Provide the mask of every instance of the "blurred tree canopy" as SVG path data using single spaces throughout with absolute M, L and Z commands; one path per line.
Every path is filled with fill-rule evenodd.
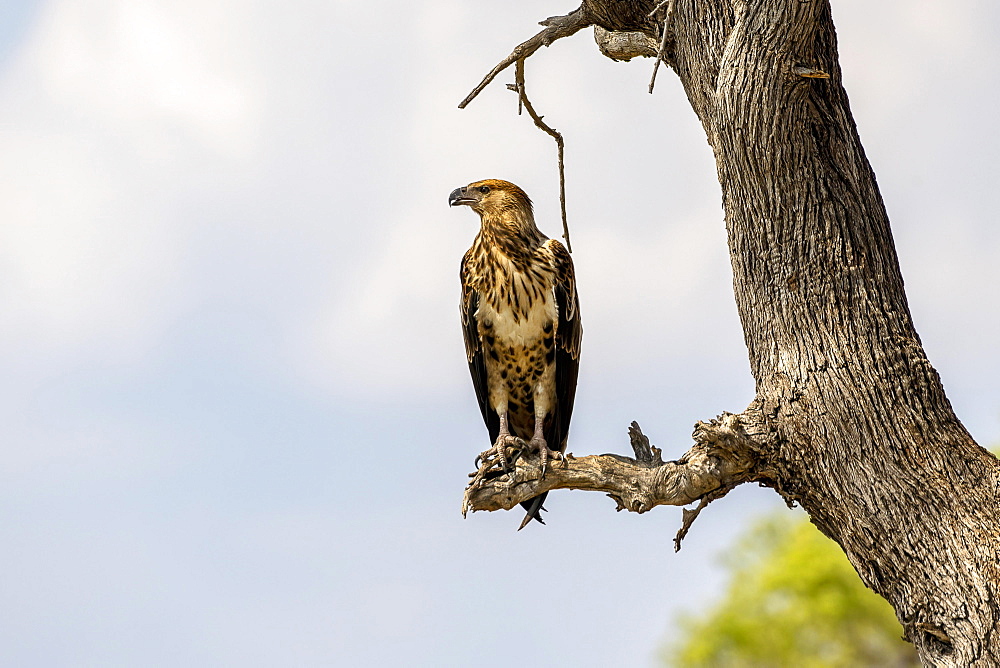
M 663 652 L 667 666 L 720 668 L 741 666 L 825 668 L 870 666 L 887 667 L 920 666 L 915 649 L 902 639 L 903 631 L 887 601 L 866 589 L 838 545 L 820 533 L 799 511 L 794 516 L 786 512 L 766 517 L 742 537 L 724 556 L 724 564 L 732 575 L 725 598 L 702 615 L 685 616 L 680 619 L 681 638 Z

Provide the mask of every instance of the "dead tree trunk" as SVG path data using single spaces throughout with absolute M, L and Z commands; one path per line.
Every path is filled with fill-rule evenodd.
M 662 465 L 651 458 L 581 458 L 539 482 L 527 463 L 511 487 L 483 488 L 470 494 L 471 508 L 506 507 L 547 488 L 572 487 L 609 490 L 624 508 L 643 511 L 657 504 L 716 499 L 741 481 L 757 480 L 805 509 L 816 526 L 840 544 L 865 584 L 889 601 L 926 666 L 986 666 L 1000 663 L 1000 462 L 976 444 L 955 415 L 913 327 L 887 217 L 872 170 L 862 148 L 842 84 L 829 0 L 617 0 L 586 0 L 572 20 L 613 31 L 638 30 L 662 45 L 663 60 L 675 70 L 713 148 L 723 197 L 736 296 L 757 391 L 756 400 L 739 415 L 698 427 L 696 448 L 679 462 Z
M 926 665 L 995 665 L 1000 659 L 1000 496 L 997 461 L 975 444 L 954 414 L 911 321 L 886 212 L 855 127 L 841 79 L 829 2 L 786 0 L 758 2 L 678 2 L 673 62 L 714 149 L 723 193 L 736 296 L 757 388 L 757 399 L 751 409 L 770 437 L 766 455 L 775 487 L 804 507 L 816 525 L 841 545 L 866 584 L 891 602 Z M 829 80 L 799 77 L 796 66 L 829 72 Z

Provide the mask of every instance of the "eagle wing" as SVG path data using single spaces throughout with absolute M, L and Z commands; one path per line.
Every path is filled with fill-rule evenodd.
M 553 450 L 565 451 L 577 384 L 580 351 L 583 331 L 579 308 L 574 269 L 570 255 L 559 241 L 551 239 L 544 244 L 551 254 L 554 268 L 554 293 L 558 318 L 555 335 L 555 392 L 556 400 L 551 422 L 545 425 L 545 438 Z
M 499 416 L 489 403 L 489 393 L 483 345 L 479 334 L 477 314 L 480 300 L 479 292 L 473 287 L 469 266 L 471 249 L 463 258 L 460 271 L 460 277 L 462 288 L 462 297 L 460 305 L 461 318 L 467 359 L 480 409 L 485 423 L 488 429 L 491 443 L 495 443 L 500 431 L 500 423 Z

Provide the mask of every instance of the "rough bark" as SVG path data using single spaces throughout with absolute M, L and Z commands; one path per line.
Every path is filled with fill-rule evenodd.
M 890 602 L 925 666 L 988 666 L 1000 663 L 1000 462 L 976 444 L 956 417 L 912 324 L 886 212 L 871 168 L 864 154 L 842 84 L 829 0 L 675 0 L 664 58 L 674 69 L 714 151 L 725 210 L 735 294 L 757 390 L 755 401 L 738 418 L 754 436 L 742 442 L 756 463 L 743 477 L 771 486 L 788 501 L 799 503 L 820 530 L 839 543 L 864 582 Z M 587 0 L 581 8 L 592 22 L 609 30 L 639 30 L 661 43 L 661 25 L 647 17 L 657 2 Z
M 978 446 L 956 418 L 912 324 L 886 212 L 855 127 L 841 79 L 829 3 L 792 0 L 753 3 L 679 2 L 675 10 L 673 63 L 714 150 L 726 214 L 735 293 L 757 389 L 753 407 L 773 435 L 764 454 L 776 488 L 805 507 L 815 525 L 840 544 L 866 584 L 889 600 L 924 662 L 929 665 L 996 665 L 1000 652 L 1000 468 L 995 458 Z M 802 64 L 830 73 L 829 80 L 804 78 L 792 71 Z

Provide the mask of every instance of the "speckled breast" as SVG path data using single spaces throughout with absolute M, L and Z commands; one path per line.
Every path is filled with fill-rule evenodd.
M 552 288 L 536 291 L 537 298 L 520 302 L 522 308 L 516 309 L 505 299 L 498 306 L 487 302 L 480 304 L 478 317 L 480 337 L 483 343 L 489 388 L 489 400 L 493 408 L 501 413 L 506 403 L 510 431 L 514 434 L 528 440 L 533 435 L 536 407 L 544 415 L 551 410 L 554 400 L 554 324 L 556 320 L 556 310 Z

